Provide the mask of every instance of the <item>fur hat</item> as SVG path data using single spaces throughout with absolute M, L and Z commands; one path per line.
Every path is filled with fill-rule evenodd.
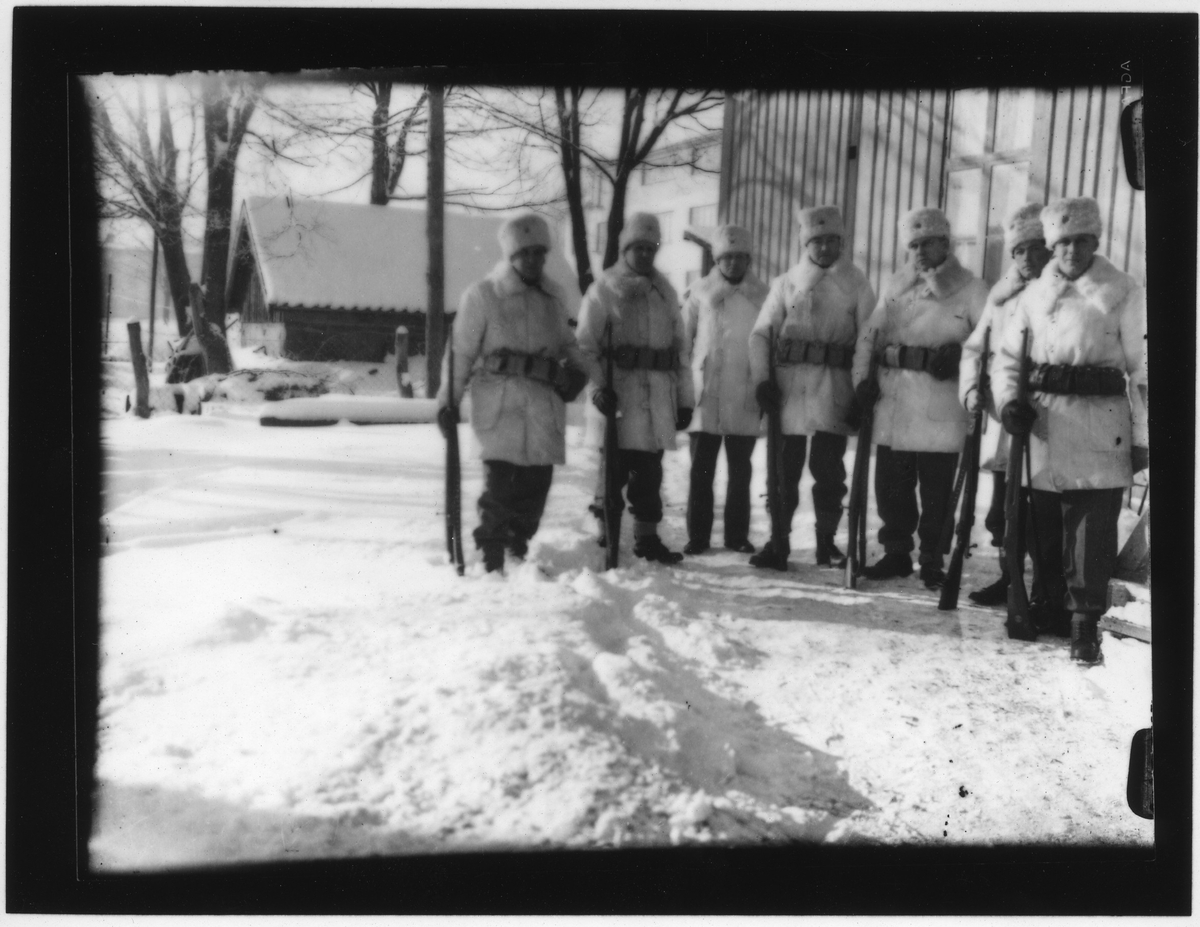
M 510 259 L 519 251 L 527 247 L 541 246 L 549 250 L 551 246 L 551 237 L 549 225 L 543 217 L 531 211 L 527 211 L 505 221 L 500 228 L 498 235 L 499 242 L 506 260 Z
M 1004 242 L 1005 250 L 1011 254 L 1012 250 L 1018 245 L 1026 242 L 1046 239 L 1041 219 L 1042 208 L 1039 204 L 1029 203 L 1020 207 L 1009 216 L 1004 227 Z
M 1099 206 L 1096 200 L 1090 197 L 1062 198 L 1053 200 L 1042 209 L 1040 214 L 1047 246 L 1052 248 L 1058 240 L 1066 236 L 1082 234 L 1091 234 L 1100 237 L 1103 227 Z
M 949 221 L 940 209 L 926 206 L 911 210 L 902 216 L 898 224 L 898 229 L 901 246 L 906 248 L 915 241 L 927 238 L 942 237 L 949 238 L 951 233 Z
M 622 254 L 631 245 L 636 242 L 648 242 L 657 247 L 661 242 L 661 232 L 658 220 L 653 214 L 639 212 L 630 217 L 624 226 L 619 236 L 619 250 Z
M 712 255 L 714 260 L 718 260 L 722 256 L 729 253 L 742 253 L 752 256 L 753 251 L 750 231 L 732 224 L 718 227 L 712 243 Z
M 844 221 L 838 207 L 831 205 L 824 205 L 814 207 L 797 209 L 796 216 L 799 225 L 801 242 L 802 246 L 807 246 L 810 240 L 816 237 L 824 235 L 836 235 L 844 237 L 845 233 Z

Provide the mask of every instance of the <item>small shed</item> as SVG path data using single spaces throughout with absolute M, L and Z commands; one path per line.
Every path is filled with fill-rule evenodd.
M 340 359 L 382 361 L 394 344 L 394 332 L 402 324 L 409 329 L 409 354 L 424 354 L 428 256 L 425 210 L 342 203 L 283 196 L 248 198 L 242 203 L 233 240 L 227 297 L 228 311 L 240 313 L 242 344 L 265 346 L 270 354 L 313 360 Z M 451 318 L 464 291 L 490 271 L 500 258 L 497 234 L 504 217 L 445 213 L 445 308 Z M 572 315 L 578 312 L 579 294 L 573 271 L 556 248 L 548 258 L 546 272 L 566 289 Z

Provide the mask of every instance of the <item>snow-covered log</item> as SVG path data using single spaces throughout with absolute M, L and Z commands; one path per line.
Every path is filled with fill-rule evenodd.
M 404 424 L 433 423 L 436 417 L 437 400 L 399 397 L 329 395 L 317 397 L 290 399 L 271 404 L 259 418 L 263 426 L 280 426 L 331 425 L 343 420 L 358 424 Z

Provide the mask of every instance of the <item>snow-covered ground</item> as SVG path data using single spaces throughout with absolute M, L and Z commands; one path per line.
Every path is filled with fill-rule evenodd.
M 888 844 L 1151 844 L 1154 824 L 1131 813 L 1125 800 L 1130 741 L 1150 720 L 1150 645 L 1107 634 L 1102 667 L 1073 666 L 1064 640 L 1008 641 L 1001 610 L 968 607 L 965 593 L 996 576 L 992 547 L 967 560 L 959 611 L 944 613 L 916 578 L 841 588 L 841 572 L 814 567 L 809 476 L 805 476 L 788 574 L 754 571 L 743 556 L 719 550 L 668 568 L 633 560 L 627 535 L 620 569 L 605 572 L 588 505 L 596 460 L 575 423 L 527 563 L 509 563 L 505 577 L 485 575 L 469 540 L 482 475 L 463 425 L 467 576 L 447 566 L 442 515 L 444 443 L 433 424 L 262 428 L 263 403 L 210 400 L 198 416 L 158 411 L 146 421 L 124 412 L 128 364 L 113 362 L 104 402 L 104 554 L 101 566 L 102 670 L 94 863 L 108 870 L 238 860 L 506 848 L 609 847 L 707 842 L 880 842 Z M 684 443 L 666 458 L 664 540 L 681 548 L 689 456 Z M 344 364 L 332 377 L 349 393 L 395 394 L 393 367 Z M 976 530 L 979 541 L 991 485 L 981 479 Z M 766 516 L 756 500 L 751 538 L 766 539 Z M 755 451 L 755 496 L 762 494 L 765 448 Z M 239 367 L 275 363 L 234 348 Z M 872 508 L 869 559 L 878 554 Z

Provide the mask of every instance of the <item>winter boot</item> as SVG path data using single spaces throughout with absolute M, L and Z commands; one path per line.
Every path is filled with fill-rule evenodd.
M 689 555 L 697 555 L 705 553 L 710 550 L 710 543 L 698 540 L 689 540 L 683 550 L 684 554 Z
M 1101 638 L 1098 624 L 1100 616 L 1096 613 L 1088 613 L 1076 612 L 1071 619 L 1071 636 L 1070 653 L 1072 660 L 1082 664 L 1095 665 L 1102 663 Z
M 724 549 L 740 553 L 754 554 L 756 549 L 754 545 L 745 539 L 735 542 L 725 542 Z
M 528 551 L 528 541 L 520 537 L 512 537 L 507 545 L 507 549 L 514 559 L 522 562 L 526 558 Z
M 1008 591 L 1011 581 L 1009 574 L 1005 569 L 998 580 L 991 584 L 968 594 L 968 598 L 976 604 L 984 606 L 997 606 L 1006 604 L 1008 596 Z
M 504 558 L 504 544 L 496 542 L 489 542 L 482 545 L 482 549 L 485 568 L 486 572 L 503 572 Z
M 1066 638 L 1072 636 L 1072 613 L 1064 607 L 1053 605 L 1036 594 L 1030 601 L 1030 615 L 1034 626 L 1039 633 Z
M 661 563 L 667 565 L 673 565 L 679 563 L 683 558 L 683 554 L 669 550 L 662 542 L 656 533 L 652 535 L 643 535 L 635 537 L 634 554 L 638 557 L 653 562 Z
M 920 566 L 919 577 L 922 583 L 929 589 L 938 589 L 945 583 L 945 574 L 943 569 L 939 565 L 931 563 L 927 563 Z
M 873 580 L 906 577 L 913 572 L 912 558 L 909 554 L 901 552 L 886 552 L 883 557 L 874 564 L 863 568 L 861 574 L 865 578 Z
M 816 562 L 817 566 L 832 566 L 840 569 L 846 565 L 846 555 L 838 549 L 834 542 L 833 534 L 817 535 Z
M 760 552 L 749 558 L 749 564 L 757 568 L 778 570 L 776 571 L 787 572 L 788 554 L 777 550 L 769 540 Z

